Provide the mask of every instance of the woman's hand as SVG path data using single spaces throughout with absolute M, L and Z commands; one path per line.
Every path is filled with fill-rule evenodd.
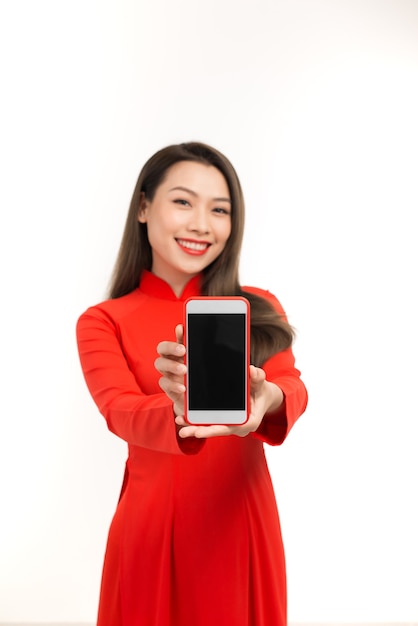
M 183 344 L 183 325 L 178 325 L 175 330 L 177 342 L 162 341 L 157 347 L 157 351 L 159 355 L 154 364 L 156 368 L 162 376 L 158 382 L 161 388 L 173 402 L 173 408 L 175 416 L 184 415 L 184 397 L 185 391 L 184 380 L 184 376 L 186 372 L 186 367 L 184 363 L 185 347 Z
M 180 427 L 179 436 L 183 438 L 189 437 L 206 438 L 221 436 L 235 435 L 243 437 L 257 430 L 264 416 L 267 412 L 277 410 L 282 405 L 284 398 L 282 390 L 276 385 L 266 380 L 265 371 L 254 366 L 250 366 L 250 384 L 251 412 L 248 421 L 242 425 L 221 425 L 199 426 L 189 425 L 184 418 L 184 412 L 176 413 L 177 417 L 175 418 L 176 424 Z

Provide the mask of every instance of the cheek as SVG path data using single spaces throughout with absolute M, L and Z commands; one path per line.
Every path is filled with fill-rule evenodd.
M 183 228 L 185 226 L 187 214 L 185 212 L 168 210 L 161 213 L 159 223 L 159 227 L 163 230 L 170 233 L 176 232 L 179 228 Z
M 157 238 L 166 236 L 175 233 L 182 224 L 181 217 L 174 212 L 166 211 L 160 211 L 159 213 L 154 215 L 148 222 L 148 234 Z
M 219 238 L 223 240 L 225 244 L 229 238 L 231 234 L 232 226 L 230 221 L 223 224 L 222 223 L 222 227 L 219 232 Z

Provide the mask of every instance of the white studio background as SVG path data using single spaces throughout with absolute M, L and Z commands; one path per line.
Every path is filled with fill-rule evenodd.
M 270 289 L 280 298 L 299 334 L 294 351 L 310 392 L 310 407 L 282 447 L 267 451 L 278 500 L 288 564 L 290 622 L 418 622 L 417 400 L 417 253 L 416 234 L 418 151 L 418 2 L 411 0 L 219 0 L 203 3 L 192 0 L 74 0 L 2 1 L 0 10 L 1 96 L 2 411 L 1 424 L 0 621 L 94 622 L 105 541 L 122 479 L 126 446 L 109 433 L 85 389 L 76 352 L 74 326 L 80 312 L 103 298 L 118 247 L 129 201 L 141 165 L 154 151 L 170 143 L 194 139 L 209 142 L 227 154 L 238 170 L 246 194 L 248 217 L 241 272 L 242 282 Z

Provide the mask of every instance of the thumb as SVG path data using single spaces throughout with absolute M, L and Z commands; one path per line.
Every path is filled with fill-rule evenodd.
M 263 383 L 266 378 L 266 375 L 264 370 L 255 366 L 251 365 L 250 368 L 250 380 L 252 385 L 258 385 Z
M 261 368 L 257 367 L 253 365 L 250 365 L 250 374 L 251 380 L 255 382 L 259 382 L 264 380 L 266 376 L 265 371 Z

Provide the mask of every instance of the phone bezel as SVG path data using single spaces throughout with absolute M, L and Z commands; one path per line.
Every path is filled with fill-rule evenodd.
M 225 296 L 213 297 L 190 297 L 185 303 L 184 310 L 184 341 L 186 348 L 185 364 L 188 368 L 188 315 L 201 313 L 214 314 L 245 314 L 245 346 L 244 355 L 246 368 L 245 385 L 245 406 L 243 410 L 189 410 L 189 381 L 188 370 L 185 376 L 186 391 L 185 396 L 185 418 L 188 423 L 194 425 L 240 425 L 245 424 L 249 417 L 250 407 L 249 380 L 250 348 L 250 304 L 246 298 L 239 296 L 229 297 Z

